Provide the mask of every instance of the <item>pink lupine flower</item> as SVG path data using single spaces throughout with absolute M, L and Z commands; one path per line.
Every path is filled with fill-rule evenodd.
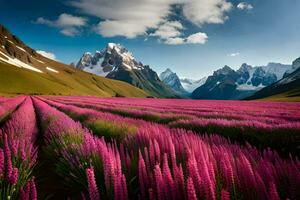
M 35 182 L 34 176 L 30 182 L 30 192 L 31 198 L 29 199 L 33 200 L 37 200 L 37 192 Z
M 164 184 L 161 171 L 160 167 L 158 164 L 155 166 L 154 173 L 156 188 L 157 198 L 159 200 L 163 200 L 164 198 L 165 193 L 164 192 Z
M 178 197 L 178 199 L 182 199 L 184 198 L 185 188 L 184 178 L 183 171 L 181 163 L 179 167 L 176 167 L 176 169 L 174 173 L 174 177 L 176 185 L 176 192 L 177 190 L 176 194 Z
M 18 168 L 14 168 L 12 171 L 11 175 L 9 179 L 9 182 L 13 185 L 15 185 L 17 183 L 18 177 Z
M 190 200 L 197 200 L 197 197 L 194 185 L 192 178 L 189 177 L 187 180 L 187 199 Z
M 277 192 L 276 185 L 273 183 L 271 183 L 269 189 L 269 199 L 272 200 L 280 200 L 280 198 Z
M 128 200 L 128 194 L 126 180 L 125 175 L 122 175 L 122 180 L 121 181 L 123 192 L 123 198 L 124 200 Z
M 162 172 L 164 181 L 166 186 L 166 191 L 164 192 L 167 192 L 172 195 L 173 195 L 173 198 L 175 198 L 176 191 L 175 189 L 174 182 L 172 176 L 171 171 L 168 164 L 167 154 L 164 154 L 163 163 L 163 168 Z
M 114 200 L 123 200 L 123 192 L 122 181 L 119 173 L 116 177 L 115 175 L 114 182 Z
M 28 190 L 28 186 L 26 185 L 25 187 L 20 189 L 20 199 L 23 200 L 29 200 L 30 191 Z
M 146 192 L 148 188 L 148 178 L 145 164 L 144 160 L 140 151 L 139 152 L 139 161 L 138 165 L 139 181 L 140 187 L 142 198 L 145 199 L 146 197 Z
M 89 195 L 91 200 L 100 200 L 100 197 L 96 182 L 94 173 L 94 169 L 92 167 L 88 169 L 86 169 L 86 171 L 87 179 L 89 191 Z
M 4 134 L 4 150 L 5 162 L 6 160 L 5 165 L 5 175 L 8 182 L 10 178 L 12 173 L 13 168 L 11 158 L 11 153 L 8 142 L 7 136 L 8 135 Z
M 4 171 L 4 153 L 2 149 L 0 147 L 0 177 L 1 177 Z
M 230 193 L 227 191 L 223 189 L 222 188 L 221 195 L 221 200 L 230 200 Z

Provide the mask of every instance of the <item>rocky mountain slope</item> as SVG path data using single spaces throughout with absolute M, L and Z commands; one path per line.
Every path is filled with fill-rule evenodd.
M 159 75 L 160 80 L 164 82 L 167 85 L 171 87 L 174 91 L 180 95 L 188 95 L 188 93 L 183 87 L 179 78 L 176 73 L 172 72 L 168 67 L 166 70 Z
M 204 84 L 196 89 L 192 94 L 192 98 L 199 99 L 241 99 L 251 95 L 263 88 L 270 85 L 275 82 L 281 79 L 284 75 L 293 71 L 292 66 L 290 65 L 285 65 L 278 63 L 270 63 L 265 66 L 261 66 L 253 67 L 244 63 L 238 70 L 234 70 L 228 66 L 224 66 L 224 67 L 214 72 L 212 76 L 209 76 Z
M 258 99 L 265 98 L 281 100 L 296 100 L 300 101 L 300 57 L 293 62 L 291 70 L 288 71 L 284 76 L 284 78 L 267 87 L 264 88 L 253 95 L 247 98 L 248 99 Z
M 47 58 L 39 54 L 33 49 L 29 47 L 25 44 L 17 37 L 11 34 L 4 26 L 0 25 L 0 95 L 32 94 L 55 95 L 84 95 L 107 96 L 121 96 L 144 97 L 148 96 L 148 94 L 142 90 L 124 82 L 107 79 L 99 76 L 87 73 L 69 66 Z
M 131 52 L 122 46 L 118 44 L 113 43 L 109 43 L 102 51 L 96 51 L 94 55 L 88 52 L 83 55 L 77 63 L 76 68 L 95 74 L 112 79 L 123 81 L 133 85 L 144 90 L 150 94 L 157 97 L 177 97 L 176 93 L 168 86 L 161 81 L 158 76 L 156 72 L 152 70 L 149 66 L 143 64 L 135 59 Z

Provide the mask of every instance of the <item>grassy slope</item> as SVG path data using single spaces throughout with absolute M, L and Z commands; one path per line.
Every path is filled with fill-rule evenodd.
M 58 73 L 49 72 L 46 70 L 42 70 L 46 73 L 41 74 L 29 70 L 23 69 L 7 64 L 0 62 L 0 94 L 5 95 L 28 94 L 57 95 L 82 95 L 109 96 L 116 96 L 117 94 L 121 96 L 142 97 L 146 97 L 147 93 L 124 82 L 112 80 L 100 77 L 74 69 L 68 66 L 52 61 L 48 60 L 48 63 L 51 63 L 51 67 L 60 72 Z
M 262 100 L 269 101 L 277 101 L 294 102 L 300 102 L 300 95 L 299 91 L 291 91 L 289 92 L 283 93 L 267 97 L 262 99 Z

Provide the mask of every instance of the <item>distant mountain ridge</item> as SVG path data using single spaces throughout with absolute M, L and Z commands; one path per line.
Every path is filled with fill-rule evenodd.
M 207 78 L 208 77 L 205 77 L 199 80 L 195 80 L 186 78 L 179 78 L 177 74 L 172 71 L 171 69 L 167 68 L 166 70 L 162 72 L 159 76 L 162 81 L 167 85 L 171 87 L 174 91 L 181 95 L 188 96 L 197 88 L 204 84 L 206 82 Z
M 145 97 L 150 95 L 145 92 L 129 84 L 122 82 L 108 79 L 94 75 L 75 69 L 68 65 L 47 58 L 39 54 L 33 49 L 24 44 L 19 38 L 8 31 L 4 26 L 0 25 L 0 95 L 34 94 L 49 95 L 83 95 L 104 96 L 108 97 L 117 96 L 140 97 Z
M 286 65 L 278 63 L 270 63 L 265 66 L 261 66 L 253 67 L 244 63 L 238 70 L 234 70 L 226 65 L 222 68 L 216 71 L 212 75 L 208 77 L 205 83 L 193 91 L 192 98 L 199 99 L 240 99 L 244 98 L 253 94 L 257 91 L 283 78 L 284 75 L 293 71 L 291 65 Z
M 76 68 L 101 76 L 109 78 L 126 82 L 133 85 L 146 91 L 150 94 L 157 97 L 178 97 L 178 95 L 168 86 L 161 81 L 158 76 L 156 72 L 152 70 L 148 65 L 144 65 L 140 62 L 136 61 L 132 53 L 127 50 L 126 48 L 119 44 L 112 43 L 108 43 L 106 47 L 100 51 L 96 51 L 94 55 L 88 52 L 84 53 L 76 65 Z
M 166 70 L 159 75 L 161 81 L 162 81 L 167 85 L 169 86 L 176 92 L 180 95 L 188 95 L 188 93 L 183 87 L 179 78 L 176 73 L 172 72 L 168 67 Z
M 198 80 L 191 79 L 187 78 L 180 78 L 180 81 L 183 87 L 188 93 L 192 93 L 195 89 L 201 86 L 206 83 L 207 77 L 204 77 Z
M 280 80 L 274 83 L 269 86 L 262 89 L 246 99 L 256 99 L 267 98 L 283 100 L 290 98 L 293 98 L 297 97 L 299 101 L 300 99 L 300 56 L 299 58 L 295 60 L 292 64 L 292 68 L 284 75 L 283 79 Z

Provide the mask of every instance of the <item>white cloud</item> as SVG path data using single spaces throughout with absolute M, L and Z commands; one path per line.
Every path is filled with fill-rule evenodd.
M 214 24 L 223 23 L 228 18 L 226 14 L 232 8 L 232 4 L 226 0 L 148 0 L 73 0 L 69 3 L 73 6 L 77 8 L 82 12 L 99 18 L 100 22 L 95 28 L 96 32 L 105 37 L 124 36 L 128 38 L 132 38 L 143 35 L 146 35 L 149 30 L 154 30 L 153 36 L 161 37 L 162 39 L 175 38 L 182 34 L 183 28 L 180 22 L 176 22 L 167 20 L 170 15 L 178 14 L 172 8 L 173 5 L 180 5 L 183 15 L 186 19 L 199 26 L 206 24 L 216 23 Z
M 204 24 L 220 24 L 225 23 L 223 22 L 229 18 L 225 14 L 232 9 L 232 4 L 226 0 L 188 0 L 183 2 L 183 13 L 186 18 L 195 24 L 199 26 L 203 25 Z
M 68 14 L 64 13 L 60 15 L 57 20 L 53 21 L 40 17 L 36 20 L 36 23 L 41 24 L 47 25 L 47 26 L 59 28 L 61 33 L 68 36 L 74 36 L 79 34 L 80 32 L 80 27 L 87 26 L 87 22 L 88 22 L 87 18 L 75 16 Z
M 180 45 L 185 43 L 185 42 L 184 38 L 176 37 L 174 38 L 167 38 L 164 42 L 165 44 L 174 45 Z
M 163 42 L 166 44 L 173 45 L 190 44 L 205 44 L 207 42 L 208 38 L 207 34 L 205 33 L 200 32 L 198 33 L 192 34 L 185 38 L 181 37 L 168 38 Z
M 237 7 L 239 10 L 249 10 L 253 9 L 253 6 L 250 4 L 246 2 L 242 2 L 238 4 Z
M 234 53 L 228 54 L 228 56 L 233 57 L 239 56 L 240 54 L 241 53 L 238 52 Z
M 191 35 L 186 38 L 186 43 L 191 44 L 202 44 L 206 43 L 206 42 L 208 38 L 207 34 L 205 33 L 198 32 L 200 33 L 196 33 Z
M 154 33 L 150 34 L 150 36 L 156 36 L 160 38 L 165 39 L 177 37 L 183 34 L 180 32 L 184 29 L 183 25 L 178 21 L 166 21 L 162 23 Z
M 37 53 L 47 58 L 54 60 L 56 60 L 56 57 L 54 53 L 48 52 L 41 50 L 36 50 Z

